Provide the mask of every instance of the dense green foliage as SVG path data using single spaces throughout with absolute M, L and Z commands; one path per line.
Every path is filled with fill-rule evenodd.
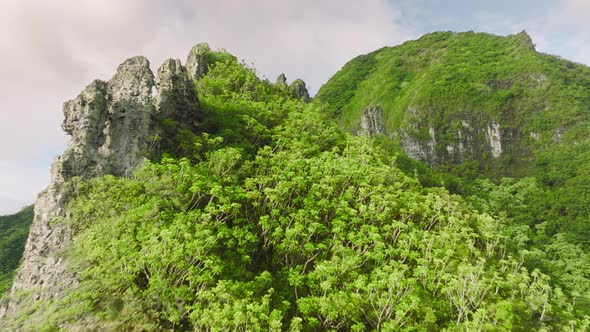
M 457 156 L 447 152 L 447 145 L 454 146 L 461 137 L 465 149 L 480 162 L 479 171 L 497 178 L 507 175 L 520 177 L 535 174 L 532 160 L 540 154 L 551 156 L 556 142 L 566 146 L 575 142 L 587 147 L 590 107 L 590 68 L 552 56 L 536 52 L 529 36 L 525 32 L 506 37 L 477 33 L 436 32 L 394 47 L 386 47 L 351 60 L 320 89 L 315 99 L 326 104 L 327 113 L 334 115 L 340 126 L 349 131 L 357 130 L 364 108 L 376 104 L 383 108 L 386 133 L 397 141 L 401 130 L 407 130 L 409 135 L 420 141 L 430 139 L 429 129 L 436 133 L 435 154 L 443 166 L 452 168 L 458 161 Z M 465 141 L 465 135 L 469 128 L 487 128 L 494 121 L 502 128 L 503 157 L 494 159 L 484 148 L 485 139 L 472 132 L 471 141 Z
M 25 207 L 22 211 L 15 214 L 6 216 L 0 216 L 0 295 L 6 291 L 10 286 L 15 271 L 21 260 L 30 225 L 33 219 L 33 206 Z
M 465 195 L 478 210 L 505 220 L 505 224 L 524 229 L 522 240 L 529 252 L 525 257 L 526 267 L 539 269 L 551 276 L 551 284 L 561 287 L 570 296 L 576 298 L 577 308 L 586 314 L 590 312 L 590 68 L 552 56 L 536 52 L 529 36 L 525 33 L 504 37 L 478 33 L 437 32 L 395 47 L 384 48 L 352 60 L 321 88 L 316 98 L 345 130 L 355 130 L 363 111 L 368 105 L 381 105 L 388 136 L 378 138 L 391 151 L 401 152 L 399 167 L 408 172 L 415 170 L 424 186 L 444 186 L 453 192 Z M 399 132 L 406 130 L 412 132 L 419 138 L 430 139 L 429 128 L 436 132 L 435 152 L 439 157 L 434 169 L 404 156 L 399 145 Z M 475 135 L 466 141 L 464 136 L 469 127 L 486 128 L 492 121 L 498 123 L 502 131 L 503 152 L 501 158 L 493 158 L 481 148 L 485 141 Z M 447 146 L 457 146 L 458 141 L 471 152 L 465 158 L 440 158 L 447 150 Z M 496 184 L 476 179 L 484 176 L 491 178 Z
M 399 170 L 395 156 L 371 139 L 347 135 L 324 117 L 318 106 L 289 98 L 287 92 L 255 77 L 254 72 L 233 61 L 222 61 L 211 67 L 208 75 L 196 83 L 209 118 L 206 132 L 191 140 L 194 150 L 184 158 L 165 158 L 146 165 L 131 178 L 102 177 L 88 181 L 74 180 L 78 196 L 69 205 L 70 217 L 67 221 L 76 234 L 68 255 L 72 268 L 80 275 L 80 285 L 61 301 L 45 305 L 42 330 L 60 327 L 106 330 L 235 330 L 246 331 L 389 330 L 506 331 L 587 329 L 590 321 L 582 315 L 569 293 L 551 284 L 548 275 L 527 265 L 527 226 L 509 224 L 514 216 L 503 213 L 501 190 L 483 181 L 481 191 L 491 195 L 487 201 L 476 195 L 466 200 L 441 188 L 424 188 L 416 177 Z
M 208 71 L 195 85 L 204 113 L 199 132 L 189 132 L 170 122 L 179 149 L 155 158 L 129 178 L 105 177 L 70 181 L 74 199 L 67 204 L 68 217 L 63 220 L 74 232 L 73 244 L 63 253 L 81 281 L 63 300 L 40 302 L 16 323 L 21 328 L 33 330 L 238 331 L 530 331 L 587 331 L 590 327 L 590 204 L 590 154 L 588 132 L 588 68 L 536 53 L 526 33 L 504 38 L 478 34 L 435 33 L 396 48 L 385 48 L 351 61 L 320 90 L 315 104 L 293 99 L 287 86 L 268 83 L 228 53 L 207 51 Z M 365 105 L 382 105 L 388 130 L 399 128 L 416 116 L 438 128 L 462 110 L 477 108 L 483 114 L 512 125 L 539 133 L 539 139 L 527 141 L 532 158 L 520 166 L 529 177 L 503 178 L 501 171 L 486 180 L 486 160 L 466 160 L 459 164 L 432 167 L 407 157 L 393 139 L 358 137 L 345 132 L 355 127 Z M 422 110 L 409 117 L 405 112 L 409 107 Z M 552 106 L 540 113 L 540 104 Z
M 520 230 L 504 229 L 503 221 L 470 211 L 462 201 L 440 189 L 424 190 L 417 181 L 399 171 L 364 139 L 343 136 L 311 112 L 291 113 L 286 125 L 277 129 L 273 147 L 262 147 L 251 161 L 235 147 L 225 147 L 208 152 L 205 160 L 193 165 L 187 160 L 168 160 L 146 167 L 132 179 L 102 178 L 89 183 L 73 207 L 75 228 L 82 231 L 75 244 L 73 258 L 79 260 L 83 284 L 74 299 L 83 303 L 81 314 L 92 312 L 123 330 L 139 324 L 144 328 L 271 330 L 306 330 L 427 329 L 472 330 L 478 328 L 512 330 L 577 325 L 570 303 L 560 290 L 550 287 L 544 274 L 522 268 L 523 246 L 507 241 Z M 326 145 L 313 144 L 316 138 Z

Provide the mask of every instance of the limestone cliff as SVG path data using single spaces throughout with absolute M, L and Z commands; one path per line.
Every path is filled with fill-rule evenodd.
M 385 132 L 383 119 L 382 110 L 380 106 L 372 106 L 366 108 L 361 117 L 359 130 L 357 132 L 358 135 L 370 136 L 380 134 L 384 134 Z
M 475 112 L 463 115 L 446 123 L 433 124 L 421 118 L 411 106 L 409 112 L 414 118 L 404 127 L 399 130 L 400 145 L 409 157 L 435 165 L 449 163 L 460 163 L 466 160 L 488 160 L 492 162 L 499 159 L 503 153 L 503 147 L 511 141 L 511 128 L 504 128 L 497 122 L 481 113 Z
M 22 263 L 9 294 L 0 306 L 0 327 L 9 322 L 23 310 L 32 310 L 36 300 L 57 298 L 63 295 L 64 290 L 76 285 L 76 276 L 69 271 L 67 262 L 61 253 L 71 240 L 72 234 L 65 220 L 68 214 L 66 206 L 72 195 L 68 181 L 75 177 L 89 178 L 109 174 L 128 177 L 158 146 L 153 143 L 155 133 L 160 130 L 158 118 L 169 118 L 187 124 L 184 128 L 195 130 L 201 117 L 197 96 L 186 70 L 178 60 L 169 59 L 161 66 L 156 80 L 145 57 L 137 56 L 124 61 L 119 67 L 115 75 L 107 82 L 96 80 L 86 87 L 75 99 L 65 102 L 63 109 L 64 115 L 63 130 L 72 137 L 63 155 L 57 158 L 52 166 L 51 181 L 47 189 L 40 194 L 35 204 L 35 215 L 26 245 Z M 158 88 L 156 96 L 151 95 L 154 87 Z

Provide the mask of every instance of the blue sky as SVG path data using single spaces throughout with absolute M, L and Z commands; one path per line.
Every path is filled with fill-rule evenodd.
M 224 48 L 256 67 L 260 75 L 272 80 L 283 71 L 290 80 L 302 77 L 314 92 L 351 57 L 385 46 L 393 46 L 433 31 L 474 31 L 505 35 L 527 30 L 536 44 L 538 50 L 590 65 L 590 0 L 487 0 L 358 0 L 221 0 L 211 1 L 175 0 L 1 0 L 0 7 L 0 92 L 0 214 L 12 213 L 35 200 L 35 196 L 49 183 L 49 171 L 52 160 L 64 150 L 69 138 L 61 131 L 62 103 L 73 98 L 95 78 L 109 79 L 123 59 L 140 54 L 148 56 L 154 70 L 168 57 L 184 59 L 192 45 L 206 40 L 214 48 Z

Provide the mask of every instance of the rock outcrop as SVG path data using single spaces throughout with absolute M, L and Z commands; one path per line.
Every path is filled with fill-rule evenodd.
M 414 159 L 426 162 L 431 165 L 437 164 L 438 158 L 436 148 L 436 137 L 434 128 L 430 127 L 428 129 L 428 139 L 421 139 L 417 133 L 419 129 L 414 127 L 410 130 L 401 130 L 400 143 L 406 154 L 410 157 Z
M 367 136 L 372 136 L 380 134 L 385 134 L 385 129 L 383 121 L 383 114 L 382 110 L 380 106 L 371 106 L 366 108 L 361 117 L 360 126 L 359 130 L 357 132 L 358 135 Z
M 283 72 L 276 78 L 275 86 L 277 86 L 287 90 L 293 98 L 302 100 L 309 103 L 310 97 L 306 84 L 303 80 L 299 79 L 294 80 L 289 86 L 287 78 Z
M 52 179 L 47 189 L 40 194 L 35 204 L 35 216 L 25 248 L 22 264 L 14 280 L 8 300 L 1 306 L 0 317 L 14 313 L 23 299 L 19 294 L 34 289 L 34 300 L 60 297 L 66 289 L 76 284 L 76 277 L 67 269 L 67 263 L 60 253 L 71 241 L 71 233 L 66 223 L 61 222 L 66 216 L 65 206 L 71 194 L 66 182 L 74 177 L 92 177 L 107 174 L 125 176 L 143 162 L 149 135 L 150 121 L 154 108 L 151 102 L 151 91 L 154 84 L 154 78 L 149 66 L 149 61 L 143 57 L 135 57 L 127 60 L 119 66 L 117 72 L 109 82 L 96 80 L 89 85 L 74 99 L 64 103 L 64 120 L 63 129 L 72 137 L 63 155 L 57 158 L 52 167 Z
M 202 117 L 199 105 L 199 101 L 193 84 L 189 78 L 186 68 L 181 63 L 179 59 L 168 59 L 162 64 L 158 70 L 158 75 L 155 82 L 156 84 L 157 94 L 155 100 L 156 114 L 163 117 L 172 119 L 176 121 L 193 127 L 197 127 Z
M 208 66 L 206 56 L 210 49 L 209 45 L 206 43 L 201 43 L 194 46 L 191 50 L 187 58 L 186 66 L 187 72 L 189 77 L 192 81 L 197 80 L 204 76 L 208 70 Z
M 198 99 L 189 75 L 179 60 L 169 59 L 160 67 L 156 81 L 146 58 L 139 56 L 128 59 L 119 66 L 116 74 L 107 82 L 96 80 L 86 87 L 75 99 L 65 102 L 63 109 L 65 118 L 62 129 L 72 137 L 63 155 L 57 158 L 52 167 L 51 181 L 47 189 L 40 194 L 35 204 L 35 215 L 25 249 L 21 266 L 17 273 L 10 292 L 0 307 L 0 327 L 18 315 L 22 307 L 34 308 L 34 301 L 61 297 L 65 290 L 77 284 L 76 276 L 69 271 L 67 262 L 61 254 L 70 242 L 73 235 L 66 223 L 67 215 L 66 203 L 73 197 L 68 181 L 74 177 L 89 178 L 109 174 L 117 176 L 127 176 L 142 163 L 155 147 L 152 143 L 154 132 L 159 130 L 157 118 L 169 118 L 182 123 L 184 129 L 195 130 L 201 117 Z M 191 51 L 193 75 L 204 73 L 198 56 L 203 44 L 199 44 Z M 156 97 L 151 94 L 155 85 L 157 89 Z
M 306 102 L 309 102 L 310 98 L 310 96 L 305 83 L 304 81 L 300 79 L 295 79 L 290 86 L 290 90 L 293 97 L 297 99 L 301 99 Z
M 400 143 L 406 154 L 414 159 L 426 162 L 431 165 L 435 165 L 448 163 L 455 164 L 470 160 L 485 160 L 490 163 L 499 162 L 505 150 L 505 146 L 511 142 L 520 140 L 521 133 L 513 128 L 505 128 L 498 122 L 481 112 L 475 111 L 463 114 L 449 122 L 435 127 L 426 121 L 427 117 L 411 106 L 408 112 L 410 119 L 406 127 L 399 131 Z M 527 151 L 510 151 L 525 154 Z M 511 149 L 520 149 L 517 145 Z
M 275 85 L 279 85 L 288 86 L 287 81 L 287 79 L 284 73 L 282 73 L 277 77 Z

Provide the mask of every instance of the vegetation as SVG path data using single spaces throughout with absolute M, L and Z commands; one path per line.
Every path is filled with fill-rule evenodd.
M 519 238 L 528 250 L 522 261 L 529 269 L 538 269 L 550 276 L 550 284 L 560 288 L 571 298 L 575 298 L 577 310 L 585 314 L 590 313 L 590 264 L 590 171 L 590 71 L 588 67 L 535 51 L 531 40 L 525 32 L 507 37 L 493 36 L 487 34 L 438 32 L 396 47 L 384 48 L 352 60 L 321 89 L 315 99 L 325 104 L 324 108 L 345 130 L 354 131 L 365 108 L 370 105 L 381 104 L 388 135 L 376 139 L 392 153 L 398 153 L 398 166 L 406 172 L 415 172 L 423 185 L 430 187 L 442 186 L 465 197 L 474 208 L 502 220 L 507 226 L 521 230 Z M 411 134 L 418 127 L 416 135 L 430 137 L 428 129 L 433 128 L 437 136 L 435 152 L 439 157 L 433 168 L 405 156 L 399 145 L 399 133 L 406 130 Z M 459 130 L 465 131 L 464 121 L 476 128 L 485 128 L 492 120 L 504 128 L 504 149 L 502 158 L 494 158 L 485 152 L 475 136 L 471 145 L 455 133 Z M 465 158 L 440 158 L 440 153 L 459 141 L 473 152 Z M 354 85 L 344 86 L 341 81 L 355 81 Z
M 73 243 L 64 254 L 81 281 L 64 299 L 38 303 L 40 319 L 20 318 L 19 327 L 32 330 L 247 331 L 553 331 L 590 330 L 589 164 L 586 105 L 587 67 L 572 65 L 577 73 L 566 70 L 571 63 L 535 53 L 525 33 L 506 38 L 471 34 L 435 33 L 396 48 L 385 48 L 351 61 L 319 92 L 316 103 L 293 99 L 288 87 L 260 80 L 253 71 L 227 53 L 207 51 L 208 73 L 195 83 L 204 112 L 201 132 L 177 136 L 179 149 L 151 161 L 129 178 L 104 177 L 72 180 L 76 198 L 68 203 L 65 221 L 74 232 Z M 459 109 L 476 106 L 491 117 L 501 116 L 509 108 L 542 136 L 530 142 L 534 159 L 520 178 L 507 178 L 500 172 L 484 178 L 485 159 L 432 168 L 405 155 L 395 139 L 359 137 L 349 134 L 367 104 L 382 104 L 389 130 L 403 127 L 408 106 L 430 105 L 423 121 L 442 121 Z M 536 92 L 556 106 L 552 92 L 560 84 L 571 87 L 570 94 L 561 95 L 569 104 L 564 120 L 556 116 L 565 104 L 541 114 L 537 110 Z M 522 75 L 546 75 L 532 91 Z M 564 128 L 559 143 L 547 135 L 557 128 Z M 485 54 L 464 53 L 476 47 Z
M 11 285 L 14 273 L 21 260 L 30 225 L 33 219 L 33 206 L 28 206 L 16 214 L 5 216 L 0 216 L 0 294 L 4 293 Z

